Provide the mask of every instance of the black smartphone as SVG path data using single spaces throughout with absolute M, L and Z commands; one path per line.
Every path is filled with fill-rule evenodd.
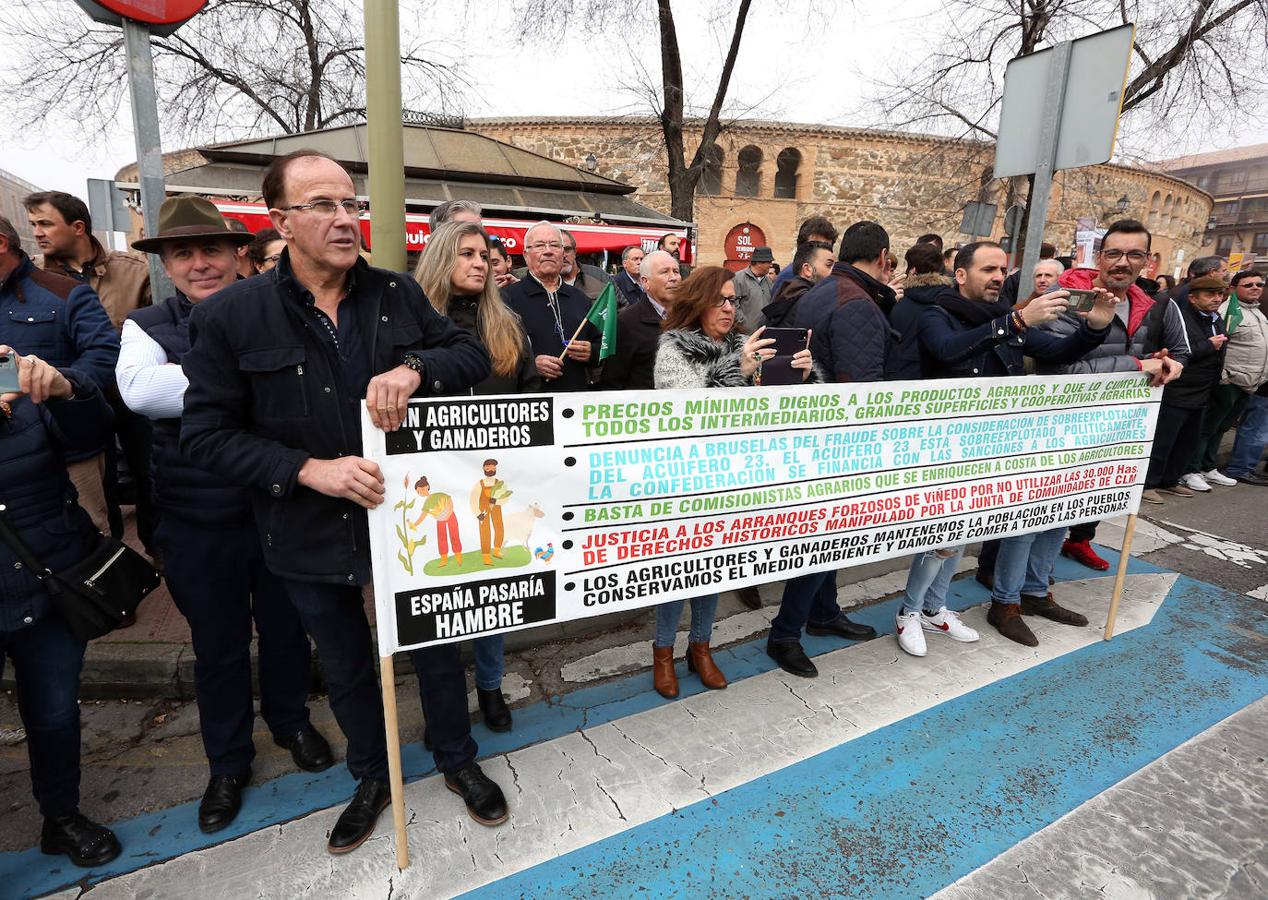
M 1067 289 L 1069 294 L 1068 305 L 1069 310 L 1085 313 L 1089 312 L 1094 308 L 1098 294 L 1095 290 Z
M 801 328 L 776 328 L 768 327 L 761 334 L 762 339 L 774 339 L 775 343 L 769 346 L 774 349 L 776 356 L 762 363 L 761 372 L 761 381 L 762 385 L 781 384 L 797 384 L 803 382 L 803 371 L 792 367 L 791 363 L 793 355 L 808 347 L 809 330 Z
M 16 354 L 0 354 L 0 393 L 19 392 L 20 388 L 19 383 L 17 361 Z

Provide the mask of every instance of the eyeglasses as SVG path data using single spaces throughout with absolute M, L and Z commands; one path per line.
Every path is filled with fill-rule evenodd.
M 537 252 L 542 252 L 548 249 L 557 251 L 564 250 L 564 245 L 560 242 L 539 242 L 525 245 L 525 249 Z
M 281 254 L 273 254 L 263 258 L 263 262 L 268 262 L 275 263 L 279 261 L 281 257 Z
M 1120 260 L 1125 256 L 1131 263 L 1140 263 L 1147 259 L 1148 255 L 1145 251 L 1134 251 L 1126 252 L 1116 249 L 1110 249 L 1108 250 L 1101 250 L 1100 253 L 1105 259 L 1112 262 Z
M 735 298 L 728 296 L 719 296 L 713 300 L 711 305 L 715 308 L 724 308 L 729 304 L 733 309 L 737 308 Z
M 333 217 L 337 212 L 341 208 L 351 216 L 355 218 L 368 209 L 368 204 L 363 201 L 352 199 L 338 201 L 327 199 L 318 199 L 308 203 L 291 205 L 283 209 L 288 210 L 311 210 L 320 217 L 325 218 Z
M 1251 289 L 1263 288 L 1265 286 L 1265 282 L 1248 282 L 1244 281 L 1238 284 L 1238 287 L 1242 288 Z

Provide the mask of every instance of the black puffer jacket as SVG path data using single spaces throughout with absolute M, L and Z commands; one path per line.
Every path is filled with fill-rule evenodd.
M 491 371 L 487 378 L 467 391 L 472 394 L 479 395 L 533 393 L 542 391 L 543 380 L 537 371 L 531 345 L 520 322 L 520 358 L 516 370 L 506 375 L 500 375 Z M 454 324 L 470 333 L 478 340 L 478 304 L 473 297 L 452 296 L 446 314 Z
M 80 561 L 91 549 L 97 535 L 88 516 L 78 504 L 76 492 L 67 475 L 66 454 L 102 446 L 112 426 L 112 411 L 93 380 L 71 369 L 61 369 L 74 388 L 74 397 L 36 405 L 23 397 L 11 403 L 11 417 L 0 416 L 0 501 L 5 519 L 40 563 L 55 571 Z M 0 542 L 0 632 L 18 631 L 49 613 L 49 599 L 32 572 L 22 565 L 7 546 Z

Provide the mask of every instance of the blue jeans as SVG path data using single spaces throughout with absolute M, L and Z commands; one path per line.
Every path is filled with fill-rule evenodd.
M 957 548 L 946 548 L 952 552 L 950 556 L 939 555 L 940 551 L 929 551 L 916 555 L 912 561 L 903 598 L 902 612 L 907 613 L 921 609 L 932 614 L 944 607 L 949 586 L 966 548 L 962 546 Z
M 996 565 L 992 600 L 1003 604 L 1019 604 L 1021 594 L 1044 597 L 1049 591 L 1048 580 L 1067 531 L 1065 526 L 1041 532 L 1010 537 L 1001 540 Z
M 1233 448 L 1225 470 L 1226 474 L 1231 477 L 1248 474 L 1256 468 L 1268 442 L 1268 398 L 1257 394 L 1251 396 L 1243 414 L 1242 422 L 1237 431 Z
M 713 594 L 691 599 L 691 621 L 689 635 L 689 641 L 693 643 L 708 643 L 711 638 L 712 628 L 718 603 L 718 594 Z M 656 609 L 656 630 L 653 646 L 659 648 L 670 647 L 674 645 L 678 625 L 685 600 L 678 600 L 658 605 Z
M 86 645 L 73 636 L 58 616 L 51 614 L 18 631 L 0 631 L 0 674 L 2 678 L 6 655 L 13 660 L 19 713 L 26 732 L 33 792 L 43 816 L 50 818 L 71 814 L 78 809 L 80 778 L 80 713 L 78 703 L 81 671 Z
M 786 581 L 779 611 L 772 623 L 768 638 L 768 644 L 800 642 L 802 632 L 807 624 L 825 625 L 835 621 L 844 614 L 837 602 L 836 571 L 827 571 L 794 577 Z
M 500 690 L 504 671 L 504 635 L 498 634 L 473 639 L 472 643 L 475 665 L 475 683 L 478 688 L 488 691 Z

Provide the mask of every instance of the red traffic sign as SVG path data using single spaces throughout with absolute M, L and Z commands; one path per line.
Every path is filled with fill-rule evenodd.
M 124 18 L 147 25 L 168 26 L 178 25 L 191 18 L 206 6 L 207 0 L 85 0 L 77 0 L 80 6 L 93 13 L 89 7 L 94 6 L 107 15 Z

